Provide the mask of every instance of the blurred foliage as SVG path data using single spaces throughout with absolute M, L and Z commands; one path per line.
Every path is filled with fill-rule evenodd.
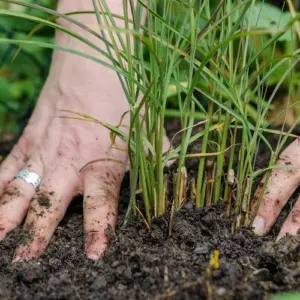
M 20 54 L 12 61 L 17 47 L 12 45 L 0 44 L 0 134 L 7 132 L 17 133 L 24 127 L 24 122 L 30 114 L 47 75 L 51 57 L 51 50 L 28 46 L 23 48 Z M 282 1 L 269 1 L 274 4 L 257 1 L 255 8 L 251 13 L 258 16 L 252 19 L 254 28 L 270 30 L 270 36 L 279 30 L 283 29 L 292 19 L 290 12 L 286 4 L 282 7 Z M 35 23 L 15 18 L 5 17 L 1 16 L 0 23 L 0 37 L 19 39 L 26 39 L 27 34 L 37 25 Z M 298 48 L 298 40 L 295 30 L 290 30 L 280 38 L 280 40 L 276 45 L 272 45 L 261 54 L 261 60 L 267 64 L 274 57 L 290 53 Z M 283 85 L 286 89 L 281 97 L 274 107 L 286 107 L 285 99 L 296 99 L 300 91 L 299 85 L 300 79 L 300 72 L 293 72 Z M 47 18 L 47 16 L 40 11 L 3 2 L 0 2 L 0 7 L 17 10 L 21 10 L 33 15 Z M 267 85 L 271 87 L 276 85 L 282 76 L 289 67 L 288 63 L 281 65 L 277 72 L 275 72 L 268 78 Z M 53 40 L 53 30 L 45 27 L 31 38 L 33 39 L 43 41 Z M 259 50 L 264 43 L 266 43 L 268 36 L 253 36 L 250 40 L 249 47 L 254 51 Z M 27 2 L 38 4 L 45 7 L 54 8 L 56 0 L 27 0 Z M 171 21 L 179 27 L 183 25 L 180 21 L 184 19 L 179 8 L 174 13 L 174 17 Z M 170 111 L 174 111 L 178 108 L 177 97 L 170 97 Z M 289 125 L 293 123 L 296 113 L 291 110 L 288 120 Z M 287 97 L 291 79 L 293 83 L 292 97 Z M 199 18 L 199 26 L 203 28 L 206 22 L 203 18 Z M 184 80 L 186 71 L 183 67 L 182 72 L 179 76 Z M 210 6 L 216 6 L 219 0 L 211 0 Z M 253 114 L 255 114 L 255 99 L 253 99 Z M 275 110 L 270 116 L 276 115 L 279 111 Z M 299 1 L 294 1 L 294 5 L 297 6 Z M 200 5 L 200 1 L 195 5 Z
M 285 292 L 287 293 L 282 293 L 272 296 L 271 296 L 269 300 L 299 300 L 300 298 L 300 292 Z
M 8 45 L 1 43 L 0 46 L 0 134 L 8 132 L 12 132 L 16 134 L 23 128 L 25 121 L 31 112 L 39 93 L 47 75 L 51 57 L 51 51 L 37 47 L 24 47 L 15 60 L 12 60 L 16 51 L 17 47 L 13 45 Z M 16 18 L 1 16 L 0 21 L 0 37 L 19 39 L 26 39 L 27 34 L 37 25 L 35 23 Z M 40 11 L 3 2 L 0 2 L 0 7 L 15 10 L 21 10 L 32 15 L 43 17 L 48 17 Z M 44 28 L 40 31 L 32 38 L 41 41 L 48 41 L 53 39 L 53 30 L 49 28 Z M 37 1 L 31 0 L 26 1 L 46 7 L 54 7 L 54 0 L 41 0 Z
M 254 35 L 249 38 L 249 54 L 253 51 L 259 51 L 268 42 L 269 38 L 286 28 L 293 18 L 286 1 L 257 1 L 253 9 L 248 11 L 245 17 L 250 20 L 253 30 L 265 30 L 271 33 L 268 35 Z M 271 119 L 287 107 L 291 105 L 299 99 L 300 95 L 300 69 L 296 68 L 283 82 L 272 105 L 270 106 L 269 119 Z M 259 58 L 261 65 L 265 65 L 267 70 L 272 64 L 276 58 L 281 58 L 285 55 L 289 55 L 299 48 L 299 41 L 300 31 L 298 35 L 294 27 L 281 36 L 277 42 L 272 44 L 262 52 Z M 269 75 L 266 82 L 266 86 L 268 93 L 272 93 L 274 88 L 288 70 L 290 66 L 290 60 L 278 67 L 277 71 Z M 297 115 L 300 111 L 299 107 L 287 111 L 287 118 L 283 115 L 274 123 L 275 127 L 285 121 L 290 127 L 295 123 Z M 252 97 L 252 101 L 249 105 L 249 112 L 255 120 L 256 116 L 256 104 L 259 100 Z M 175 95 L 169 99 L 171 109 L 176 110 L 177 106 L 177 96 Z M 175 11 L 173 23 L 177 25 L 179 29 L 182 24 L 175 19 L 181 12 Z M 183 82 L 186 75 L 186 70 L 182 67 L 182 73 L 178 76 Z M 211 87 L 203 85 L 206 83 L 200 82 L 201 88 L 205 90 L 208 94 Z M 250 70 L 255 78 L 256 67 L 254 63 Z M 200 19 L 199 26 L 203 28 L 206 23 L 204 19 Z M 293 6 L 299 9 L 299 1 L 294 1 Z M 235 52 L 236 58 L 238 55 L 238 46 L 236 43 Z M 211 1 L 211 6 L 215 6 L 219 1 Z M 268 95 L 266 95 L 264 102 L 268 101 Z M 238 18 L 238 11 L 236 11 L 236 18 Z M 200 54 L 199 60 L 203 60 Z M 252 93 L 250 88 L 248 94 Z

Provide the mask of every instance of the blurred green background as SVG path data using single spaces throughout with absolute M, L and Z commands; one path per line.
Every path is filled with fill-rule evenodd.
M 23 127 L 26 120 L 30 114 L 47 75 L 49 66 L 51 59 L 51 51 L 43 48 L 35 47 L 25 47 L 12 63 L 12 59 L 16 51 L 17 47 L 13 45 L 8 45 L 1 43 L 0 46 L 0 135 L 2 136 L 8 133 L 18 134 Z M 35 23 L 16 18 L 1 16 L 0 21 L 0 37 L 19 39 L 25 39 L 28 34 L 36 25 Z M 31 9 L 8 3 L 0 2 L 0 8 L 4 8 L 16 10 L 21 10 L 32 15 L 46 17 L 44 14 L 37 10 Z M 32 38 L 41 41 L 48 41 L 53 39 L 54 31 L 48 28 L 44 28 Z M 54 8 L 55 4 L 53 0 L 26 0 L 29 2 L 41 5 L 45 7 Z
M 0 139 L 9 134 L 15 135 L 19 134 L 31 113 L 47 75 L 51 58 L 51 51 L 43 48 L 28 46 L 24 47 L 15 60 L 12 61 L 17 48 L 17 46 L 0 43 Z M 278 1 L 269 1 L 269 3 L 257 1 L 257 12 L 259 15 L 259 21 L 252 26 L 264 29 L 278 29 L 282 28 L 291 20 L 291 16 L 287 6 L 282 4 L 286 1 L 276 0 Z M 21 19 L 1 16 L 0 21 L 0 38 L 26 39 L 27 34 L 37 25 L 35 23 Z M 275 56 L 280 56 L 289 53 L 298 47 L 298 39 L 289 32 L 287 32 L 276 45 L 275 52 Z M 0 1 L 0 8 L 4 8 L 24 11 L 29 14 L 46 18 L 49 16 L 37 10 L 19 6 Z M 32 39 L 43 41 L 53 41 L 53 30 L 45 27 L 36 33 Z M 267 84 L 271 87 L 275 85 L 289 66 L 288 64 L 283 64 L 268 80 Z M 274 115 L 278 111 L 279 107 L 284 107 L 285 103 L 284 99 L 287 96 L 289 83 L 283 86 L 279 100 L 274 107 L 275 111 L 269 113 Z M 292 99 L 296 99 L 300 91 L 299 85 L 300 81 L 300 73 L 297 71 L 292 75 L 293 87 Z M 55 8 L 56 0 L 27 0 L 26 2 L 37 4 L 50 8 Z M 253 37 L 251 47 L 258 50 L 268 37 L 264 36 L 263 38 L 257 38 Z M 169 103 L 169 117 L 175 111 L 176 116 L 177 102 L 177 97 L 171 97 Z M 271 58 L 274 52 L 273 45 L 262 54 L 262 59 L 267 60 Z M 288 118 L 289 125 L 291 125 L 295 119 L 296 111 L 290 110 Z M 173 18 L 180 19 L 180 12 L 176 12 Z M 211 5 L 215 7 L 219 0 L 212 0 Z M 299 0 L 294 0 L 294 6 L 299 7 Z M 253 106 L 253 111 L 255 115 L 255 106 Z M 199 24 L 199 26 L 204 26 L 204 24 Z

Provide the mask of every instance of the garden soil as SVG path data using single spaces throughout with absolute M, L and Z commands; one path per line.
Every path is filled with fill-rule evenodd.
M 122 226 L 129 194 L 128 187 L 128 176 L 125 176 L 121 192 L 118 221 L 116 233 L 110 232 L 110 244 L 104 258 L 96 262 L 86 259 L 83 253 L 83 235 L 82 202 L 80 198 L 74 199 L 65 217 L 57 229 L 45 254 L 39 260 L 22 263 L 11 264 L 14 249 L 21 236 L 20 227 L 10 233 L 6 239 L 0 243 L 0 300 L 59 299 L 73 300 L 126 299 L 255 299 L 267 299 L 270 294 L 282 291 L 300 289 L 300 236 L 283 238 L 279 243 L 273 242 L 283 221 L 298 195 L 299 189 L 293 196 L 273 229 L 267 237 L 256 237 L 249 228 L 243 228 L 232 234 L 230 228 L 230 221 L 224 214 L 225 209 L 221 205 L 203 209 L 196 209 L 192 201 L 186 201 L 176 217 L 172 234 L 169 238 L 167 218 L 161 217 L 153 220 L 152 229 L 149 233 L 140 218 L 132 218 L 126 226 Z M 262 146 L 259 150 L 257 168 L 264 166 L 268 159 L 267 151 Z M 195 176 L 197 163 L 194 159 L 188 163 L 190 177 Z M 0 152 L 6 154 L 10 147 L 5 144 L 0 145 Z M 214 264 L 210 257 L 217 249 L 220 253 L 219 259 L 215 256 Z M 172 136 L 173 124 L 169 124 L 166 128 Z M 191 151 L 195 151 L 200 145 L 191 147 Z M 173 169 L 166 171 L 171 173 Z

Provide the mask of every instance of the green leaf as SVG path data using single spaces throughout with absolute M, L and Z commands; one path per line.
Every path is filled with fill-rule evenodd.
M 8 80 L 4 78 L 0 78 L 0 98 L 1 102 L 8 101 L 12 100 L 13 97 L 10 89 Z
M 278 8 L 273 5 L 266 3 L 258 3 L 253 6 L 253 9 L 249 9 L 246 15 L 250 23 L 253 28 L 264 29 L 278 31 L 283 29 L 291 22 L 292 18 L 289 11 L 283 12 Z M 287 32 L 278 39 L 280 41 L 292 41 L 292 34 L 290 30 Z M 276 35 L 275 31 L 272 35 Z
M 16 99 L 20 98 L 24 95 L 31 97 L 35 96 L 34 95 L 35 90 L 34 81 L 32 80 L 19 80 L 17 81 L 13 81 L 10 85 L 10 89 L 12 94 L 15 100 Z
M 300 292 L 286 292 L 288 293 L 283 293 L 271 296 L 269 299 L 270 300 L 299 300 L 300 298 Z

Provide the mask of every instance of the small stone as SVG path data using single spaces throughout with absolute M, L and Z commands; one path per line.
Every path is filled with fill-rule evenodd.
M 210 253 L 210 248 L 209 244 L 199 245 L 197 243 L 196 249 L 195 247 L 194 253 L 200 255 L 206 255 Z
M 213 239 L 210 241 L 211 245 L 216 246 L 218 245 L 218 240 L 217 239 Z
M 120 262 L 118 261 L 114 261 L 112 264 L 113 269 L 114 268 L 118 266 L 119 266 Z
M 188 211 L 194 210 L 195 204 L 194 206 L 193 202 L 190 201 L 186 203 L 184 207 L 186 208 L 184 209 L 190 210 Z
M 225 296 L 227 292 L 225 288 L 223 287 L 219 287 L 221 288 L 217 288 L 216 293 L 219 297 Z
M 125 290 L 128 288 L 126 286 L 122 284 L 118 284 L 117 287 L 118 290 Z
M 61 263 L 61 261 L 59 259 L 55 258 L 51 258 L 49 261 L 49 266 L 54 267 L 60 267 Z

